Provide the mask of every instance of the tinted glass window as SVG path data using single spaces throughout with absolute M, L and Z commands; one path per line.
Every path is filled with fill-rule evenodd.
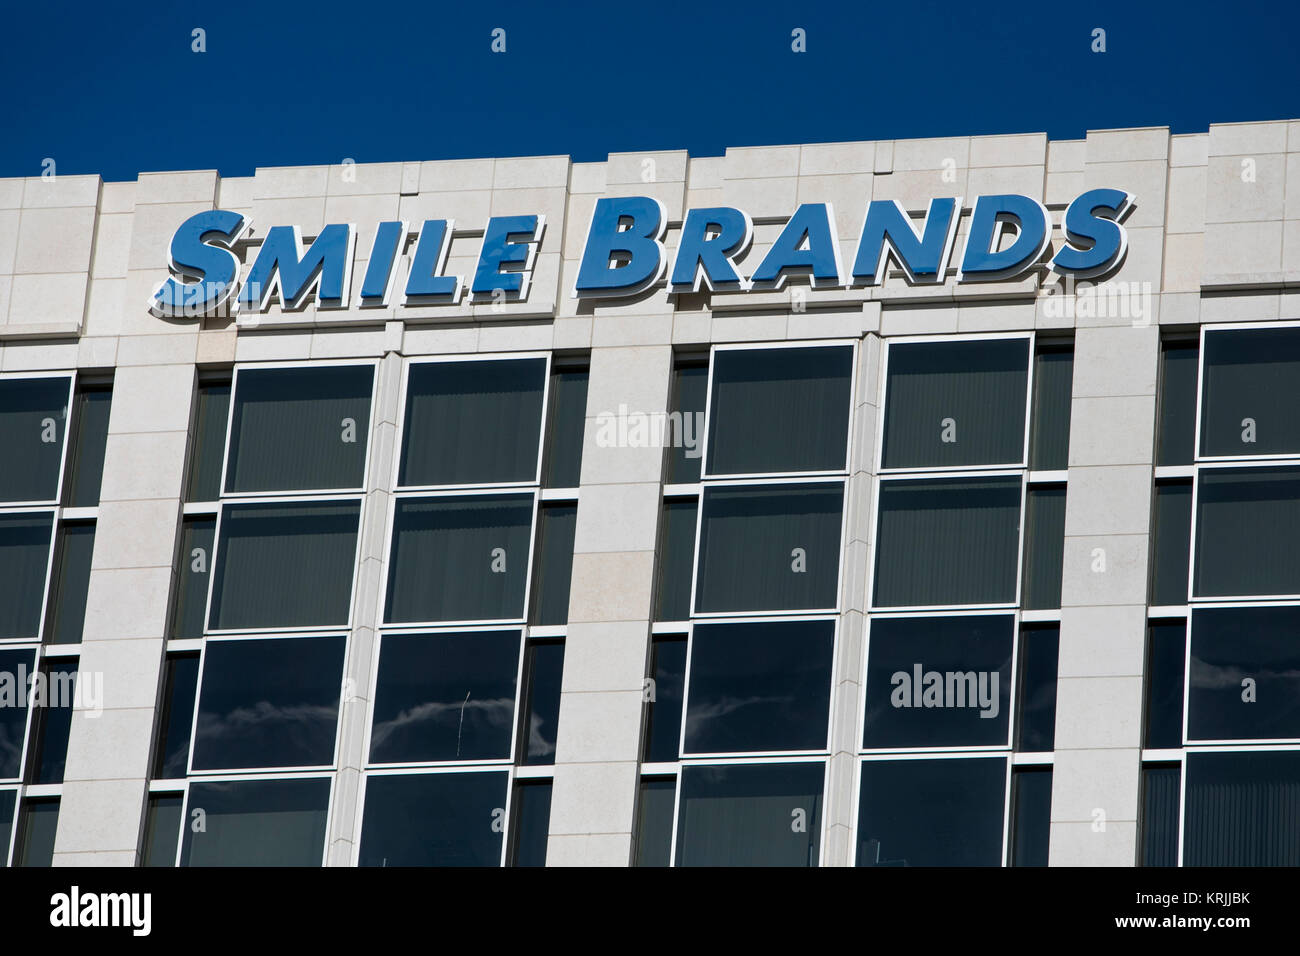
M 1062 470 L 1068 468 L 1068 455 L 1073 367 L 1073 349 L 1069 346 L 1050 346 L 1039 349 L 1035 357 L 1033 410 L 1031 418 L 1030 467 L 1036 470 Z
M 398 500 L 396 507 L 385 619 L 391 622 L 519 619 L 523 617 L 533 513 L 533 494 L 499 496 L 464 496 Z
M 686 753 L 716 753 L 824 749 L 827 745 L 834 625 L 830 620 L 817 622 L 696 625 L 692 639 L 690 673 L 683 748 Z
M 345 640 L 342 636 L 263 640 L 210 641 L 205 650 L 192 762 L 194 770 L 328 765 L 333 763 Z
M 52 536 L 52 516 L 48 513 L 33 514 L 0 514 L 0 635 L 0 639 L 15 638 L 35 638 L 39 636 Z
M 1204 380 L 1202 392 L 1201 453 L 1206 456 L 1284 454 L 1300 452 L 1300 422 L 1293 413 L 1300 404 L 1300 328 L 1207 331 L 1204 341 Z
M 367 778 L 359 864 L 363 866 L 463 866 L 493 867 L 501 865 L 502 816 L 506 803 L 507 773 L 501 772 L 486 773 L 440 773 L 409 775 L 372 775 Z
M 837 598 L 843 487 L 837 483 L 705 489 L 703 500 L 696 607 L 697 612 L 714 612 L 834 608 Z
M 654 637 L 652 646 L 651 671 L 653 683 L 647 704 L 645 723 L 645 749 L 643 760 L 647 762 L 665 762 L 678 760 L 687 649 L 687 640 L 683 637 Z
M 1003 478 L 888 481 L 881 483 L 876 564 L 875 605 L 885 607 L 1015 603 L 1018 560 L 1021 482 L 1017 477 Z
M 1158 606 L 1187 604 L 1187 585 L 1190 551 L 1192 504 L 1192 483 L 1180 482 L 1157 482 L 1155 489 L 1153 524 L 1151 590 L 1150 604 Z
M 1300 751 L 1228 753 L 1189 753 L 1186 759 L 1186 783 L 1183 860 L 1184 866 L 1300 866 L 1300 816 L 1295 809 L 1300 803 Z
M 200 383 L 196 393 L 197 406 L 190 449 L 190 466 L 186 494 L 186 501 L 214 501 L 219 498 L 222 466 L 228 419 L 231 386 L 228 381 Z
M 1203 597 L 1221 596 L 1300 594 L 1300 549 L 1295 546 L 1300 537 L 1300 469 L 1288 468 L 1201 470 L 1197 507 L 1195 595 Z
M 538 625 L 559 625 L 567 623 L 570 593 L 577 509 L 577 504 L 551 504 L 543 504 L 539 510 L 538 544 L 535 559 L 531 623 Z
M 1024 458 L 1025 423 L 1029 352 L 1028 339 L 997 339 L 993 340 L 896 344 L 890 345 L 882 460 L 885 468 L 965 466 L 1020 463 Z
M 693 483 L 699 481 L 708 380 L 708 362 L 700 363 L 682 362 L 674 368 L 670 409 L 678 418 L 670 420 L 680 440 L 674 441 L 669 449 L 665 477 L 665 483 Z
M 16 805 L 17 790 L 0 790 L 0 866 L 6 865 L 9 857 L 10 843 Z
M 1052 609 L 1060 607 L 1066 504 L 1066 486 L 1030 487 L 1027 494 L 1024 573 L 1022 606 L 1027 609 Z
M 552 783 L 548 780 L 520 782 L 515 786 L 510 858 L 511 865 L 519 867 L 545 867 L 552 793 Z
M 165 666 L 164 691 L 159 720 L 159 730 L 155 745 L 153 775 L 155 779 L 177 779 L 185 777 L 187 772 L 200 658 L 196 655 L 168 656 Z
M 851 400 L 852 348 L 830 347 L 718 351 L 714 356 L 712 405 L 710 422 L 708 473 L 713 475 L 844 470 L 846 463 L 847 434 Z
M 1018 692 L 1019 712 L 1016 749 L 1022 752 L 1046 752 L 1054 749 L 1059 646 L 1059 626 L 1034 626 L 1025 628 L 1022 632 L 1019 667 L 1020 679 Z
M 99 502 L 112 393 L 111 387 L 94 387 L 80 390 L 76 397 L 74 419 L 75 437 L 68 469 L 66 504 L 73 507 L 94 507 Z
M 857 866 L 1000 866 L 1002 861 L 1003 814 L 1006 786 L 1006 759 L 1001 758 L 872 760 L 863 763 L 860 799 Z
M 148 800 L 142 865 L 146 867 L 175 867 L 176 853 L 179 840 L 183 798 L 180 794 L 151 794 Z
M 1052 767 L 1027 767 L 1015 768 L 1012 775 L 1013 797 L 1012 849 L 1012 866 L 1048 866 L 1052 778 Z
M 248 369 L 239 371 L 231 428 L 229 462 L 225 488 L 229 493 L 310 489 L 355 488 L 363 485 L 374 371 L 370 366 L 275 369 Z
M 814 867 L 818 865 L 825 766 L 820 762 L 683 767 L 675 863 L 679 866 L 763 866 Z
M 561 683 L 564 655 L 563 641 L 530 641 L 527 650 L 527 700 L 523 711 L 526 715 L 525 723 L 521 730 L 522 742 L 521 746 L 522 762 L 527 765 L 545 765 L 555 763 L 557 734 L 561 697 Z
M 410 367 L 399 484 L 405 485 L 474 484 L 536 480 L 546 362 L 539 358 L 414 364 Z
M 372 763 L 391 763 L 509 758 L 514 719 L 520 645 L 519 631 L 498 631 L 385 636 L 382 642 L 375 699 L 370 758 Z
M 866 689 L 865 748 L 989 745 L 1007 745 L 1008 737 L 1014 618 L 1008 615 L 941 618 L 876 618 L 871 621 Z
M 57 499 L 70 383 L 68 377 L 0 380 L 0 448 L 5 448 L 5 467 L 0 470 L 0 502 L 51 501 Z
M 321 866 L 324 850 L 330 782 L 326 777 L 279 780 L 224 781 L 194 781 L 190 783 L 187 810 L 191 818 L 196 809 L 202 809 L 206 827 L 197 833 L 192 825 L 183 827 L 182 866 Z
M 676 783 L 675 778 L 644 778 L 640 781 L 638 797 L 635 867 L 667 867 L 670 862 L 673 817 Z
M 1143 795 L 1140 844 L 1140 866 L 1178 866 L 1179 809 L 1181 769 L 1178 764 L 1143 765 L 1141 777 Z
M 1148 646 L 1146 666 L 1146 707 L 1144 747 L 1156 749 L 1180 748 L 1183 742 L 1183 710 L 1186 639 L 1186 622 L 1180 621 L 1154 622 L 1148 626 Z
M 586 368 L 557 368 L 551 373 L 547 448 L 542 485 L 548 488 L 574 488 L 579 485 L 582 459 L 589 372 Z
M 227 505 L 223 511 L 209 626 L 215 629 L 341 625 L 346 624 L 350 608 L 360 506 L 354 502 Z
M 35 784 L 54 784 L 63 782 L 78 673 L 76 663 L 66 664 L 51 662 L 41 666 L 43 689 L 39 685 L 30 698 L 34 709 L 32 735 L 36 742 L 28 774 L 28 782 Z
M 59 798 L 47 799 L 35 799 L 23 801 L 13 861 L 14 866 L 51 867 L 60 805 Z
M 36 651 L 0 649 L 0 779 L 14 780 L 18 778 L 20 773 L 26 729 L 29 680 L 34 671 Z
M 95 523 L 68 523 L 60 528 L 56 563 L 52 580 L 49 612 L 50 622 L 46 637 L 47 643 L 58 644 L 79 643 L 82 638 L 95 532 Z
M 1160 406 L 1157 441 L 1157 465 L 1191 464 L 1194 458 L 1196 399 L 1199 347 L 1195 342 L 1183 343 L 1164 343 L 1161 352 L 1160 388 Z
M 655 619 L 661 621 L 680 621 L 689 618 L 698 503 L 697 499 L 666 500 L 663 505 L 657 580 Z
M 177 594 L 173 612 L 171 637 L 179 639 L 190 639 L 202 637 L 216 528 L 215 518 L 188 517 L 183 519 L 177 567 Z
M 1188 740 L 1239 739 L 1279 739 L 1300 737 L 1300 606 L 1196 610 L 1192 617 L 1188 704 Z

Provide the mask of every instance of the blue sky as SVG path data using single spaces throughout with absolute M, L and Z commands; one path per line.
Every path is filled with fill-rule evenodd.
M 48 156 L 61 174 L 99 173 L 107 180 L 133 179 L 140 170 L 217 169 L 224 175 L 248 175 L 258 166 L 551 154 L 592 162 L 616 150 L 687 149 L 694 155 L 718 155 L 728 146 L 1041 131 L 1055 138 L 1080 138 L 1087 129 L 1160 124 L 1178 132 L 1204 131 L 1213 122 L 1300 118 L 1300 83 L 1295 74 L 1300 3 L 1260 10 L 1243 4 L 1058 3 L 760 2 L 745 4 L 646 2 L 397 4 L 344 0 L 286 5 L 230 0 L 219 3 L 13 4 L 7 11 L 0 56 L 7 125 L 0 143 L 0 177 L 39 175 Z M 506 30 L 506 53 L 491 52 L 492 29 Z M 205 29 L 207 52 L 191 51 L 191 30 Z M 1106 30 L 1106 53 L 1092 53 L 1092 30 Z M 793 29 L 806 30 L 806 53 L 791 51 Z

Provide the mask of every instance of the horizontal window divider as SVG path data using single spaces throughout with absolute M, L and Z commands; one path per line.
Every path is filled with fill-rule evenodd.
M 528 638 L 562 638 L 566 636 L 567 625 L 528 625 Z
M 1068 470 L 1063 469 L 1061 470 L 1030 470 L 1028 474 L 1028 481 L 1030 485 L 1049 484 L 1068 484 Z
M 1168 618 L 1186 618 L 1190 612 L 1189 605 L 1159 606 L 1148 606 L 1148 611 L 1147 616 L 1148 620 Z
M 399 629 L 409 631 L 437 630 L 446 631 L 464 630 L 486 628 L 516 630 L 528 626 L 526 620 L 522 617 L 509 619 L 415 622 L 382 622 L 379 627 L 386 633 Z
M 1174 465 L 1156 466 L 1154 469 L 1154 476 L 1155 480 L 1176 479 L 1192 479 L 1195 475 L 1195 465 Z
M 179 795 L 183 793 L 187 782 L 185 778 L 150 780 L 148 786 L 148 792 L 151 794 L 174 794 Z
M 1140 758 L 1143 763 L 1166 762 L 1181 762 L 1185 751 L 1182 749 L 1165 749 L 1142 749 Z
M 953 466 L 933 465 L 909 467 L 897 467 L 893 468 L 879 467 L 876 472 L 881 478 L 896 477 L 939 476 L 957 477 L 990 475 L 996 473 L 1020 474 L 1026 472 L 1026 464 L 1022 461 L 973 466 Z M 1037 474 L 1057 474 L 1041 472 Z M 1053 480 L 1065 481 L 1063 478 Z M 1061 472 L 1062 477 L 1066 472 Z
M 366 777 L 412 775 L 458 773 L 508 773 L 513 765 L 508 762 L 503 764 L 481 765 L 437 765 L 421 764 L 408 767 L 392 767 L 387 765 L 363 768 L 361 772 Z
M 999 466 L 982 471 L 958 470 L 936 470 L 930 467 L 925 470 L 878 472 L 877 476 L 882 482 L 893 481 L 951 479 L 970 479 L 1007 477 L 1023 478 L 1026 470 L 1013 466 Z
M 1255 744 L 1247 744 L 1242 742 L 1220 743 L 1204 743 L 1196 742 L 1185 745 L 1180 752 L 1185 755 L 1200 753 L 1230 753 L 1273 752 L 1289 752 L 1300 751 L 1300 743 L 1272 741 L 1268 741 Z
M 667 483 L 663 485 L 663 494 L 665 498 L 685 498 L 698 497 L 702 487 L 702 483 Z
M 1263 455 L 1223 456 L 1199 456 L 1196 461 L 1197 465 L 1215 466 L 1248 465 L 1275 465 L 1300 464 L 1300 449 L 1295 452 Z
M 652 634 L 684 635 L 688 632 L 690 625 L 690 621 L 669 621 L 665 622 L 656 622 L 652 624 Z
M 176 639 L 168 640 L 165 646 L 165 650 L 169 653 L 194 652 L 200 651 L 203 647 L 204 642 L 203 638 L 190 638 L 188 639 Z
M 958 754 L 964 754 L 1014 756 L 1008 733 L 1008 742 L 1004 744 L 970 745 L 971 746 L 953 745 L 882 747 L 863 748 L 858 751 L 859 755 L 864 757 L 887 756 L 917 756 L 940 757 Z
M 187 517 L 216 517 L 219 512 L 221 503 L 220 501 L 213 501 L 209 502 L 187 502 L 183 504 L 182 511 L 183 515 Z
M 506 492 L 536 492 L 540 490 L 538 480 L 528 480 L 519 482 L 481 483 L 454 485 L 398 486 L 391 492 L 398 497 L 410 497 L 476 494 L 494 494 Z
M 550 779 L 554 777 L 554 765 L 519 765 L 514 768 L 514 773 L 515 779 Z
M 339 769 L 333 765 L 312 765 L 299 767 L 237 768 L 190 769 L 187 776 L 190 781 L 238 777 L 244 779 L 282 778 L 288 776 L 322 776 L 331 775 Z
M 205 640 L 260 638 L 319 636 L 344 636 L 351 630 L 351 625 L 346 623 L 335 623 L 322 625 L 268 628 L 257 628 L 210 630 L 205 632 Z
M 513 759 L 509 756 L 478 760 L 429 760 L 373 763 L 367 762 L 364 769 L 368 772 L 373 771 L 411 771 L 427 769 L 466 770 L 477 770 L 486 769 L 509 770 L 514 766 Z
M 679 760 L 670 762 L 642 762 L 640 771 L 642 776 L 670 776 L 675 775 L 679 772 L 680 764 Z
M 49 644 L 41 645 L 41 659 L 66 659 L 79 657 L 83 647 L 79 642 L 74 644 Z
M 58 500 L 44 500 L 33 502 L 0 502 L 0 514 L 31 512 L 56 512 L 59 508 Z
M 1061 619 L 1061 613 L 1060 609 L 1040 609 L 1036 610 L 1025 610 L 1021 611 L 1021 619 L 1022 623 L 1040 623 L 1044 622 L 1053 623 L 1058 623 Z
M 1203 596 L 1193 595 L 1190 600 L 1192 607 L 1205 606 L 1249 606 L 1253 605 L 1272 606 L 1300 602 L 1300 594 L 1276 594 L 1262 595 L 1207 595 Z
M 59 516 L 59 521 L 96 521 L 98 514 L 98 506 L 91 506 L 87 507 L 64 507 L 60 509 Z
M 362 501 L 367 493 L 363 487 L 356 489 L 333 489 L 315 490 L 309 489 L 255 493 L 247 492 L 232 493 L 223 496 L 220 502 L 222 506 L 242 504 L 309 504 L 324 501 Z
M 830 755 L 829 747 L 825 749 L 810 749 L 791 751 L 756 751 L 709 753 L 682 753 L 680 761 L 683 765 L 703 763 L 728 763 L 751 760 L 766 762 L 797 758 L 806 759 L 827 759 Z
M 527 627 L 523 623 L 516 621 L 511 623 L 473 624 L 440 623 L 431 625 L 386 624 L 381 626 L 380 631 L 381 636 L 408 636 L 430 633 L 434 634 L 443 633 L 451 634 L 472 631 L 489 632 L 503 630 L 519 631 Z
M 841 480 L 847 477 L 848 471 L 847 468 L 831 471 L 787 473 L 734 474 L 724 475 L 706 475 L 701 482 L 702 487 L 733 485 L 784 484 L 825 482 L 829 480 Z
M 707 612 L 697 611 L 693 613 L 692 620 L 694 624 L 729 622 L 741 623 L 771 620 L 775 618 L 797 620 L 834 617 L 841 613 L 837 608 L 817 608 L 815 609 L 785 609 L 768 611 L 756 610 L 738 610 Z
M 579 488 L 551 488 L 541 490 L 541 500 L 545 502 L 577 502 L 579 498 Z
M 861 752 L 857 758 L 863 762 L 868 761 L 939 759 L 970 759 L 996 757 L 1002 759 L 1012 758 L 1014 754 L 1007 748 L 967 748 L 957 749 L 949 747 L 945 749 L 921 751 L 903 751 L 899 750 L 891 751 L 874 750 Z
M 1287 748 L 1300 748 L 1300 737 L 1285 737 L 1283 738 L 1227 738 L 1187 739 L 1183 747 L 1189 752 L 1193 752 L 1204 747 L 1217 747 L 1244 750 L 1253 750 L 1263 746 L 1271 746 Z
M 1022 753 L 1018 752 L 1012 754 L 1012 758 L 1013 766 L 1052 766 L 1054 763 L 1054 752 L 1028 752 Z
M 960 612 L 1015 612 L 1018 608 L 1018 602 L 995 604 L 936 606 L 929 605 L 900 607 L 878 606 L 873 605 L 867 610 L 871 616 L 897 615 L 915 613 L 919 615 L 930 616 L 943 616 L 950 615 Z
M 61 797 L 63 786 L 62 782 L 57 784 L 30 784 L 25 786 L 21 795 L 21 799 L 34 798 L 40 798 Z

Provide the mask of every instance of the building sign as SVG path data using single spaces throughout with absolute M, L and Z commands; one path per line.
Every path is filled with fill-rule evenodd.
M 223 312 L 263 313 L 277 293 L 284 310 L 299 309 L 313 292 L 319 309 L 388 307 L 396 294 L 397 261 L 412 233 L 414 238 L 406 282 L 399 292 L 401 305 L 456 305 L 466 296 L 473 302 L 526 301 L 546 218 L 538 215 L 492 217 L 486 226 L 473 275 L 445 275 L 454 220 L 428 219 L 413 230 L 405 220 L 378 223 L 358 296 L 351 288 L 357 232 L 354 224 L 327 224 L 306 248 L 297 226 L 270 227 L 242 283 L 236 244 L 248 235 L 251 220 L 239 213 L 220 209 L 198 213 L 179 226 L 170 243 L 170 275 L 149 300 L 152 313 L 167 317 L 191 317 Z M 743 275 L 736 262 L 752 244 L 753 224 L 749 214 L 730 206 L 687 210 L 671 264 L 663 240 L 669 222 L 664 205 L 654 198 L 633 196 L 598 199 L 588 228 L 572 297 L 615 298 L 639 295 L 667 283 L 667 294 L 780 290 L 790 276 L 806 276 L 813 290 L 879 286 L 892 259 L 911 285 L 943 284 L 951 261 L 963 206 L 961 197 L 932 199 L 924 219 L 915 223 L 897 200 L 870 201 L 851 264 L 843 264 L 830 203 L 801 203 L 751 274 Z M 1040 201 L 1016 194 L 978 196 L 973 203 L 965 246 L 956 266 L 957 283 L 1004 281 L 1019 278 L 1040 262 L 1050 243 L 1053 222 Z M 1050 261 L 1052 271 L 1083 280 L 1104 275 L 1122 263 L 1128 241 L 1122 220 L 1134 204 L 1134 196 L 1123 190 L 1099 187 L 1079 195 L 1066 209 L 1061 223 L 1066 242 Z

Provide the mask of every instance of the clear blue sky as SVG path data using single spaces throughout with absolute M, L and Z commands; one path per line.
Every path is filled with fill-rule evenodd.
M 874 0 L 730 3 L 612 0 L 597 3 L 495 2 L 393 4 L 368 0 L 326 0 L 288 5 L 227 0 L 220 3 L 14 3 L 6 9 L 0 55 L 6 124 L 0 139 L 0 177 L 38 175 L 47 156 L 61 174 L 98 173 L 108 180 L 134 179 L 138 171 L 217 168 L 223 175 L 247 175 L 260 166 L 547 154 L 569 154 L 579 161 L 603 160 L 609 151 L 686 148 L 694 155 L 718 155 L 728 146 L 1044 131 L 1054 138 L 1080 138 L 1088 128 L 1167 125 L 1175 132 L 1204 131 L 1210 123 L 1300 117 L 1300 78 L 1296 74 L 1300 5 L 1290 0 L 1274 4 L 989 2 L 954 4 Z M 191 52 L 191 29 L 206 29 L 206 53 Z M 506 29 L 506 53 L 491 53 L 491 30 Z M 792 52 L 791 30 L 806 30 L 807 53 Z M 1090 51 L 1095 27 L 1106 29 L 1106 53 Z

